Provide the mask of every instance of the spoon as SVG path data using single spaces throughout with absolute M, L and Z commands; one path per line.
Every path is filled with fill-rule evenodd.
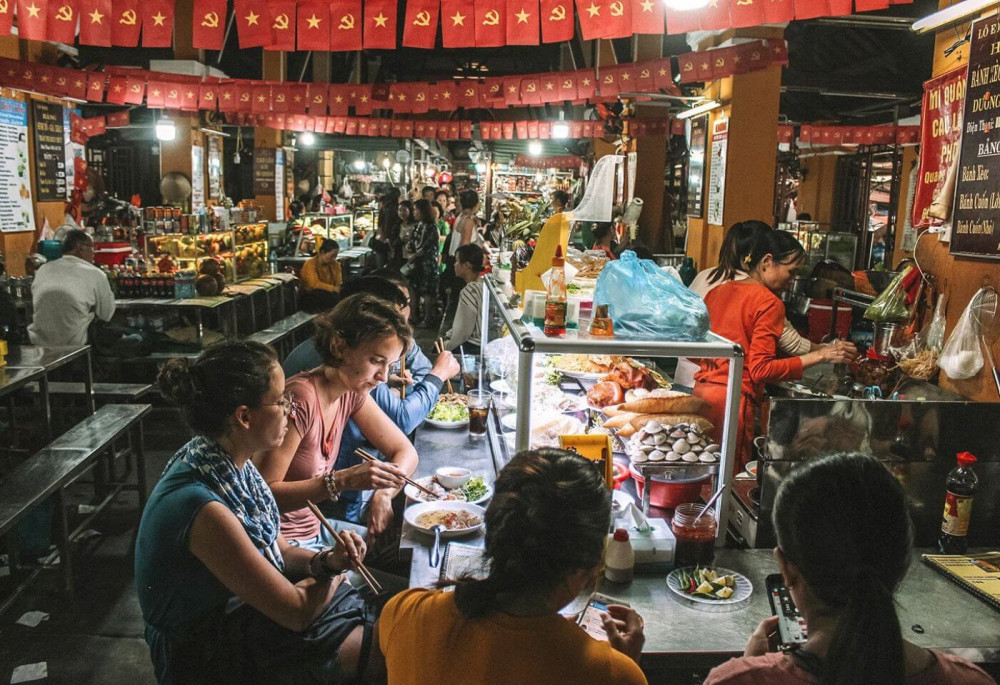
M 706 513 L 725 490 L 727 486 L 722 486 L 710 499 L 706 504 L 702 512 L 697 515 L 692 524 L 692 526 L 696 524 L 701 517 Z
M 438 567 L 440 563 L 440 550 L 441 534 L 444 529 L 444 525 L 438 524 L 433 526 L 431 530 L 435 535 L 433 546 L 431 552 L 430 565 L 434 568 Z

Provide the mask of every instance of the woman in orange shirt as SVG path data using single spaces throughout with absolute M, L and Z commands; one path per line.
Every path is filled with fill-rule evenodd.
M 777 295 L 789 287 L 804 257 L 804 249 L 789 232 L 772 230 L 760 233 L 751 252 L 741 258 L 749 275 L 746 280 L 728 282 L 713 289 L 705 297 L 713 332 L 742 346 L 745 353 L 736 450 L 736 471 L 741 470 L 750 459 L 756 411 L 762 399 L 765 384 L 800 379 L 805 368 L 821 362 L 836 363 L 850 361 L 855 355 L 854 347 L 848 343 L 837 343 L 819 348 L 801 356 L 782 359 L 777 358 L 778 342 L 785 325 L 785 307 Z M 715 425 L 716 439 L 721 439 L 725 409 L 729 361 L 720 359 L 699 359 L 694 394 L 709 402 L 704 414 Z
M 301 300 L 302 309 L 309 312 L 322 312 L 333 308 L 339 300 L 339 295 L 343 282 L 342 269 L 338 260 L 339 244 L 335 239 L 327 239 L 322 242 L 317 255 L 305 262 L 300 273 L 302 293 Z

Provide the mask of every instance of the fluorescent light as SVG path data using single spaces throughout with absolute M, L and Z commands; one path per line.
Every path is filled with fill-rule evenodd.
M 316 139 L 314 133 L 306 131 L 300 134 L 297 141 L 306 146 L 311 146 L 316 143 Z
M 721 106 L 721 103 L 712 100 L 676 114 L 677 119 L 686 119 L 715 109 Z
M 554 122 L 551 126 L 551 138 L 564 139 L 569 137 L 570 133 L 569 125 L 561 121 L 559 122 Z
M 155 133 L 158 140 L 163 141 L 171 141 L 176 139 L 176 127 L 173 121 L 167 118 L 163 118 L 158 120 L 155 126 Z
M 359 158 L 353 161 L 353 167 L 358 171 L 364 171 L 366 166 L 363 158 Z
M 535 156 L 540 156 L 543 151 L 543 147 L 541 142 L 537 141 L 530 141 L 528 147 L 528 151 L 530 155 Z
M 231 135 L 220 130 L 204 127 L 200 127 L 199 131 L 208 135 L 213 135 L 226 138 L 231 137 Z
M 665 0 L 664 4 L 670 9 L 676 11 L 690 11 L 704 8 L 710 4 L 710 0 Z
M 997 4 L 997 0 L 965 0 L 940 10 L 911 24 L 911 30 L 917 33 L 923 33 L 968 19 Z

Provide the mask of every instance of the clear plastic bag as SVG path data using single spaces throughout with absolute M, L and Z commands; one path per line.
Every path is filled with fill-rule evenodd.
M 948 377 L 958 380 L 971 378 L 977 375 L 984 366 L 984 360 L 978 335 L 978 330 L 971 303 L 964 311 L 955 328 L 947 340 L 940 356 L 939 365 Z
M 864 318 L 878 323 L 898 322 L 905 321 L 910 314 L 906 304 L 906 291 L 901 285 L 912 269 L 909 265 L 895 277 L 894 277 L 889 286 L 879 295 L 865 311 Z
M 638 259 L 633 251 L 625 251 L 619 260 L 610 262 L 599 275 L 594 296 L 594 307 L 604 304 L 609 305 L 609 314 L 613 320 L 615 335 L 628 338 L 673 341 L 703 341 L 710 328 L 709 316 L 704 302 L 699 296 L 662 270 L 652 261 Z

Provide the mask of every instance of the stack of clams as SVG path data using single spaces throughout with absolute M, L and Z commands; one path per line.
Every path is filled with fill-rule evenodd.
M 649 422 L 635 433 L 627 444 L 627 453 L 633 463 L 657 462 L 700 463 L 712 464 L 718 462 L 718 454 L 720 447 L 705 436 L 697 425 L 684 423 L 674 424 Z

